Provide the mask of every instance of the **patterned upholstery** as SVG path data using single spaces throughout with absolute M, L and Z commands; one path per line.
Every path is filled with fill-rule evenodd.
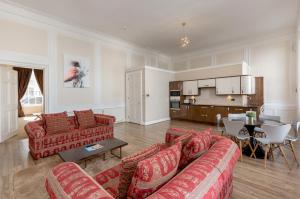
M 190 130 L 187 130 L 179 128 L 169 128 L 166 133 L 165 136 L 165 143 L 171 144 L 172 141 L 176 138 L 187 133 Z
M 232 175 L 235 164 L 239 157 L 240 152 L 236 144 L 231 141 L 231 140 L 224 138 L 215 143 L 208 151 L 208 152 L 200 157 L 189 165 L 166 184 L 152 195 L 147 198 L 152 199 L 170 199 L 168 198 L 177 199 L 192 199 L 197 198 L 210 199 L 215 198 L 222 199 L 226 199 L 230 198 L 232 190 Z
M 180 141 L 172 146 L 166 149 L 161 151 L 155 155 L 149 158 L 139 162 L 135 171 L 128 193 L 128 197 L 139 199 L 140 198 L 144 198 L 150 195 L 154 192 L 160 187 L 168 181 L 176 174 L 179 163 L 181 153 L 181 149 L 182 145 Z
M 194 135 L 191 133 L 187 133 L 185 134 L 180 136 L 174 139 L 171 143 L 173 143 L 173 144 L 178 142 L 180 141 L 184 147 L 186 143 L 187 144 L 192 137 Z
M 57 165 L 51 170 L 48 175 L 45 184 L 47 190 L 51 199 L 64 199 L 68 198 L 77 199 L 113 199 L 113 197 L 108 193 L 92 178 L 87 175 L 79 166 L 74 163 L 68 162 Z
M 208 151 L 192 162 L 176 175 L 151 195 L 146 198 L 153 199 L 192 199 L 196 198 L 211 199 L 227 199 L 231 198 L 233 187 L 233 170 L 240 154 L 238 147 L 234 142 L 224 137 L 211 134 L 212 144 Z M 89 182 L 90 177 L 77 166 L 65 166 L 65 164 L 74 164 L 72 163 L 63 163 L 52 169 L 46 180 L 46 188 L 51 199 L 58 198 L 72 198 L 77 199 L 79 195 L 83 198 L 92 198 L 83 196 L 88 188 L 90 191 L 90 185 L 94 186 L 93 182 Z M 95 176 L 96 181 L 106 189 L 106 191 L 113 196 L 107 195 L 102 196 L 103 191 L 106 193 L 101 186 L 95 188 L 90 192 L 99 193 L 99 197 L 95 196 L 94 198 L 118 198 L 116 195 L 118 183 L 120 183 L 120 176 L 121 164 L 109 169 L 101 172 Z M 160 177 L 161 171 L 167 172 L 169 170 L 160 170 L 164 167 L 156 167 L 155 173 L 151 173 L 153 167 L 148 164 L 145 170 L 137 169 L 137 173 L 142 173 L 141 183 L 136 183 L 137 178 L 135 176 L 134 184 L 145 187 L 149 186 L 149 178 L 157 180 L 153 184 L 160 180 L 166 182 Z M 75 185 L 78 187 L 66 193 L 66 188 L 70 181 L 64 179 L 72 176 L 74 180 L 71 186 Z M 164 161 L 170 171 L 175 166 L 169 161 Z M 164 159 L 152 159 L 158 154 L 149 159 L 157 163 Z M 150 162 L 148 158 L 141 162 Z M 168 149 L 166 144 L 163 148 Z M 141 194 L 142 196 L 149 195 L 146 192 L 145 195 Z M 176 154 L 176 151 L 171 154 Z M 152 174 L 150 175 L 143 175 L 145 174 Z
M 81 129 L 92 128 L 96 126 L 96 121 L 92 110 L 85 110 L 81 111 L 74 111 L 74 113 L 78 123 L 78 127 Z
M 116 198 L 117 193 L 118 191 L 118 187 L 120 179 L 120 164 L 117 165 L 111 168 L 101 172 L 97 174 L 94 178 L 101 186 L 115 198 Z
M 209 131 L 207 131 L 203 133 L 197 133 L 193 134 L 192 138 L 189 140 L 187 144 L 183 146 L 182 153 L 179 165 L 180 168 L 184 168 L 186 166 L 191 162 L 197 158 L 211 147 L 212 139 Z M 175 140 L 178 139 L 177 137 Z
M 156 154 L 161 150 L 161 144 L 155 144 L 139 152 L 132 155 L 126 157 L 122 159 L 121 164 L 120 179 L 120 183 L 118 187 L 118 198 L 126 198 L 128 190 L 132 180 L 134 173 L 139 162 L 150 157 L 151 157 Z
M 45 132 L 46 130 L 47 134 L 54 134 L 59 133 L 66 132 L 69 130 L 69 126 L 65 124 L 68 124 L 67 112 L 62 112 L 62 113 L 44 114 L 42 114 L 42 117 L 44 122 L 45 128 Z
M 111 125 L 102 125 L 87 129 L 76 129 L 76 121 L 74 116 L 68 116 L 68 125 L 69 129 L 68 132 L 52 134 L 47 134 L 44 129 L 43 120 L 31 122 L 25 125 L 25 130 L 28 135 L 29 139 L 29 146 L 30 152 L 34 159 L 37 159 L 49 156 L 65 150 L 78 147 L 83 145 L 90 144 L 106 139 L 113 138 L 113 121 L 115 121 L 114 117 L 111 117 L 110 122 L 106 122 Z M 108 118 L 106 116 L 105 120 Z
M 94 115 L 96 122 L 97 125 L 112 125 L 116 120 L 114 116 L 107 115 L 103 114 L 94 114 Z

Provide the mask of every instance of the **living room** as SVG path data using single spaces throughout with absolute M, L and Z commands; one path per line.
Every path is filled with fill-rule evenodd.
M 211 181 L 195 184 L 195 190 L 185 191 L 185 195 L 173 197 L 184 198 L 299 198 L 300 194 L 298 188 L 300 171 L 298 165 L 300 146 L 297 138 L 286 139 L 295 132 L 297 136 L 300 111 L 299 79 L 299 0 L 259 0 L 244 2 L 236 0 L 198 1 L 194 0 L 182 1 L 94 1 L 45 1 L 1 0 L 0 5 L 0 66 L 1 76 L 0 171 L 0 198 L 69 198 L 68 194 L 51 189 L 60 187 L 54 176 L 48 175 L 58 166 L 70 161 L 78 163 L 69 169 L 80 169 L 96 183 L 103 197 L 114 198 L 121 192 L 111 192 L 103 188 L 95 176 L 102 175 L 107 169 L 116 168 L 123 160 L 159 143 L 172 143 L 176 136 L 194 131 L 205 133 L 211 127 L 211 142 L 222 142 L 231 143 L 225 160 L 215 167 Z M 32 69 L 43 71 L 43 85 L 40 89 L 43 99 L 43 110 L 29 112 L 35 125 L 25 127 L 30 121 L 21 122 L 18 116 L 19 100 L 17 82 L 18 73 L 13 67 Z M 36 112 L 44 112 L 47 119 L 47 114 L 64 113 L 59 116 L 61 124 L 70 122 L 72 129 L 85 138 L 71 137 L 72 145 L 59 137 L 47 138 L 47 126 L 44 119 L 39 121 L 40 115 L 31 115 Z M 266 143 L 262 139 L 270 136 L 264 131 L 270 119 L 272 126 L 288 128 L 282 143 Z M 178 168 L 175 176 L 159 185 L 155 193 L 128 198 L 169 198 L 161 193 L 172 187 L 181 173 Z M 233 135 L 225 119 L 230 120 L 230 114 L 241 114 L 244 119 L 232 122 L 243 126 L 238 130 L 247 131 L 243 136 Z M 83 152 L 84 159 L 78 156 L 79 152 L 71 151 L 98 143 L 102 152 L 95 157 Z M 80 117 L 84 123 L 91 114 L 90 109 L 94 119 L 87 127 L 94 127 L 98 130 L 87 130 L 80 128 Z M 189 167 L 206 156 L 215 149 L 210 147 L 205 154 L 199 154 Z M 69 125 L 54 125 L 54 131 Z M 223 168 L 222 180 L 216 177 Z M 219 187 L 212 190 L 214 179 Z M 182 142 L 182 154 L 186 145 Z M 187 143 L 192 143 L 189 136 Z M 182 173 L 189 170 L 183 168 Z M 47 178 L 48 186 L 44 186 Z M 141 186 L 147 186 L 144 181 Z

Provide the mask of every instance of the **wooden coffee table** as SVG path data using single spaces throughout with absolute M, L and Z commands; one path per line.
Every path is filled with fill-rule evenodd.
M 79 164 L 83 162 L 86 168 L 86 161 L 91 159 L 97 156 L 103 156 L 104 161 L 105 159 L 105 153 L 110 151 L 112 155 L 113 155 L 121 159 L 122 157 L 122 147 L 128 145 L 128 143 L 123 141 L 116 138 L 110 138 L 112 139 L 108 139 L 92 144 L 91 144 L 76 148 L 60 152 L 58 154 L 63 161 L 68 162 L 74 162 Z M 90 151 L 89 151 L 85 148 L 89 146 L 99 144 L 103 146 L 102 148 L 96 150 Z M 119 148 L 119 155 L 113 153 L 113 150 Z

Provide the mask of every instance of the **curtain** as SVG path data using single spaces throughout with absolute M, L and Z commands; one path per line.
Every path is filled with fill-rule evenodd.
M 42 94 L 43 94 L 43 70 L 35 69 L 34 68 L 34 73 L 39 87 Z
M 27 89 L 30 79 L 32 73 L 32 69 L 22 68 L 16 67 L 12 68 L 18 72 L 18 115 L 19 117 L 23 117 L 25 116 L 23 111 L 22 106 L 20 101 L 24 95 Z

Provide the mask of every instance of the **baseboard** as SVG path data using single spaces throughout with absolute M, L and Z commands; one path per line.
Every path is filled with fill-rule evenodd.
M 170 120 L 169 116 L 168 118 L 164 118 L 156 120 L 145 122 L 144 121 L 143 125 L 149 125 L 158 123 L 166 121 L 169 121 Z

